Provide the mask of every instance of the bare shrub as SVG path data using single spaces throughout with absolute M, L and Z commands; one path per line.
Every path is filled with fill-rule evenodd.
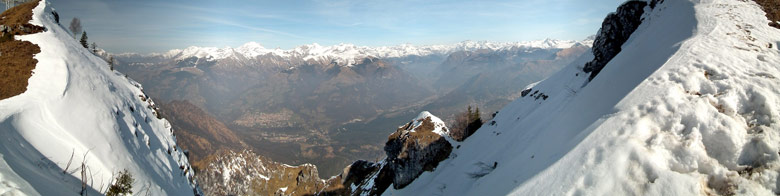
M 483 122 L 480 115 L 478 106 L 472 112 L 472 107 L 468 106 L 466 111 L 456 114 L 454 123 L 451 125 L 451 129 L 450 136 L 457 141 L 462 141 L 464 140 L 473 134 L 482 126 Z
M 70 32 L 71 32 L 74 37 L 82 33 L 82 27 L 81 22 L 79 18 L 74 17 L 71 21 L 69 27 Z

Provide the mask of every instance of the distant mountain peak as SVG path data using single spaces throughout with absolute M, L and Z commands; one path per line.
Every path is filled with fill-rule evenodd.
M 369 57 L 388 58 L 394 58 L 410 56 L 421 56 L 443 54 L 460 51 L 492 50 L 495 51 L 516 48 L 540 48 L 544 49 L 559 48 L 568 48 L 578 44 L 590 45 L 592 42 L 585 42 L 547 38 L 542 40 L 519 42 L 504 42 L 476 41 L 468 40 L 454 44 L 438 45 L 426 45 L 418 46 L 410 44 L 402 44 L 394 46 L 383 46 L 377 47 L 359 46 L 348 43 L 342 43 L 330 46 L 323 46 L 317 43 L 302 45 L 295 48 L 286 50 L 280 49 L 269 49 L 257 42 L 248 42 L 236 48 L 226 47 L 222 48 L 212 47 L 200 47 L 192 46 L 185 49 L 177 49 L 171 50 L 163 54 L 152 54 L 181 60 L 194 57 L 212 60 L 217 60 L 229 58 L 241 57 L 249 59 L 264 55 L 273 55 L 286 58 L 300 58 L 304 60 L 327 61 L 335 62 L 340 65 L 349 66 L 353 65 L 361 59 Z

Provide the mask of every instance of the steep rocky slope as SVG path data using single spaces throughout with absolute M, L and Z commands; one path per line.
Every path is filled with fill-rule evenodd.
M 214 155 L 221 151 L 228 150 L 233 150 L 238 151 L 249 147 L 231 130 L 222 123 L 209 114 L 192 104 L 186 101 L 173 101 L 161 105 L 162 115 L 169 120 L 174 134 L 177 134 L 177 143 L 188 152 L 188 156 L 192 164 L 196 170 L 206 168 L 211 160 L 213 159 L 209 157 Z
M 317 169 L 314 165 L 309 164 L 305 164 L 298 166 L 293 166 L 276 162 L 247 150 L 241 151 L 228 151 L 215 155 L 213 159 L 209 164 L 207 168 L 198 173 L 197 178 L 204 184 L 203 188 L 206 195 L 304 195 L 314 193 L 322 189 L 325 185 L 325 180 L 320 179 Z
M 586 72 L 591 73 L 589 79 L 593 79 L 609 61 L 617 55 L 621 50 L 623 45 L 642 22 L 642 18 L 641 18 L 648 3 L 644 1 L 628 1 L 619 7 L 616 12 L 609 14 L 604 21 L 600 29 L 594 42 L 595 47 L 593 51 L 594 59 L 583 66 L 583 71 Z

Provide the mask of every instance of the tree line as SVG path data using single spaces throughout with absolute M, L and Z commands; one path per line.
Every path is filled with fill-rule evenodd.
M 74 17 L 71 21 L 69 25 L 69 29 L 72 37 L 76 38 L 80 33 L 79 43 L 85 48 L 90 50 L 94 54 L 98 55 L 98 45 L 93 41 L 91 45 L 89 44 L 87 32 L 83 29 L 80 18 Z M 114 71 L 115 60 L 112 55 L 109 55 L 103 59 L 108 63 L 110 69 Z

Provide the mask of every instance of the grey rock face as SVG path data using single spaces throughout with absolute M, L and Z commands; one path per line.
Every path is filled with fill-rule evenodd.
M 641 17 L 644 12 L 644 8 L 649 4 L 644 1 L 629 1 L 619 6 L 616 12 L 610 14 L 605 18 L 594 42 L 592 51 L 595 58 L 584 66 L 583 71 L 591 73 L 589 80 L 592 80 L 604 67 L 604 66 L 622 50 L 622 45 L 628 40 L 630 36 L 638 27 L 642 22 Z M 654 6 L 659 2 L 655 0 L 650 3 Z
M 354 162 L 344 170 L 342 174 L 331 179 L 339 179 L 338 185 L 332 184 L 316 195 L 380 195 L 392 184 L 395 189 L 403 188 L 409 184 L 425 171 L 433 171 L 439 163 L 449 157 L 453 148 L 445 136 L 433 131 L 440 127 L 444 132 L 448 132 L 442 121 L 435 123 L 430 116 L 414 120 L 397 129 L 394 133 L 390 135 L 384 147 L 387 157 L 378 163 L 361 160 Z
M 379 170 L 379 164 L 363 160 L 359 160 L 354 162 L 345 170 L 346 176 L 342 180 L 342 184 L 354 184 L 359 185 L 359 183 L 365 180 L 367 176 L 368 176 L 373 172 Z
M 387 155 L 387 166 L 393 174 L 393 184 L 394 188 L 399 189 L 404 187 L 409 184 L 415 179 L 424 171 L 433 171 L 439 162 L 447 158 L 451 152 L 453 147 L 445 138 L 433 132 L 433 123 L 429 117 L 422 120 L 422 125 L 412 132 L 410 128 L 414 122 L 411 122 L 405 126 L 400 128 L 393 134 L 390 137 L 384 148 Z

